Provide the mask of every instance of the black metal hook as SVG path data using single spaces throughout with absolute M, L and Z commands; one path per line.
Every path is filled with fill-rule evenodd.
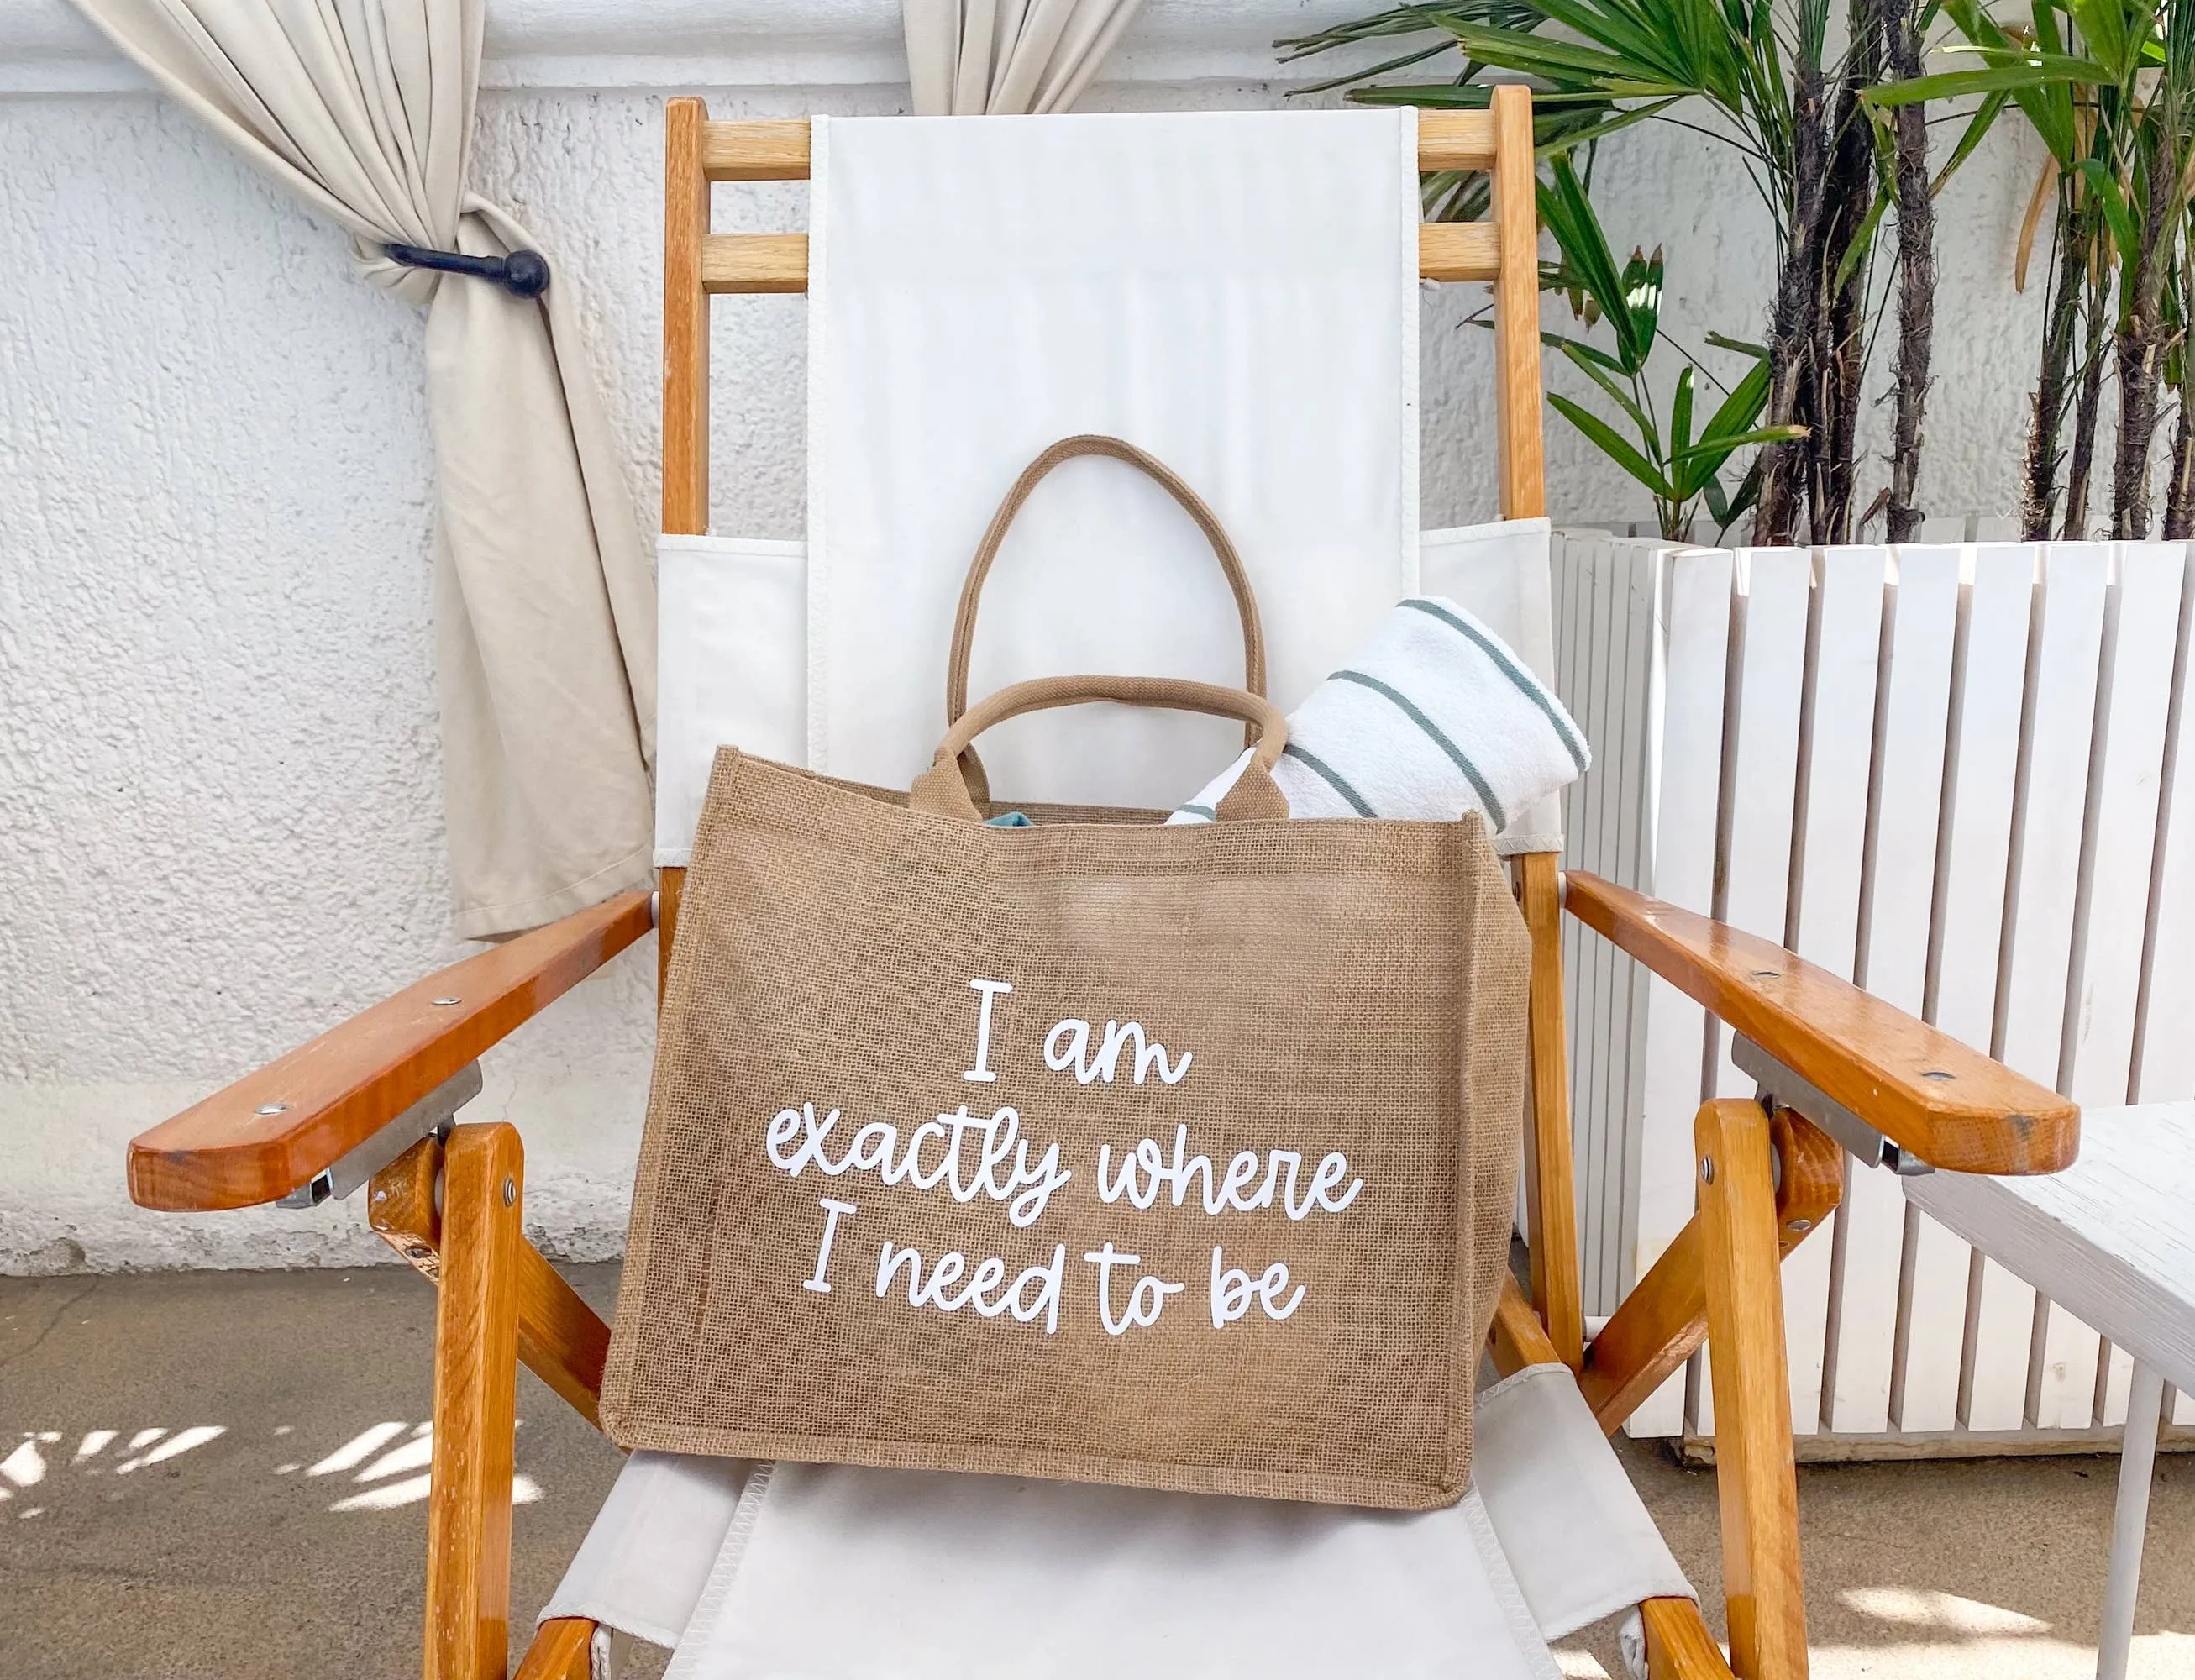
M 464 275 L 492 281 L 521 298 L 539 297 L 547 289 L 551 276 L 546 259 L 539 252 L 521 248 L 504 257 L 481 257 L 400 244 L 389 244 L 383 247 L 388 258 L 403 266 Z

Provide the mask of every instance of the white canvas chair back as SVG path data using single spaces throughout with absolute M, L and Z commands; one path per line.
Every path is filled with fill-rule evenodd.
M 1028 459 L 1063 434 L 1110 432 L 1152 451 L 1209 502 L 1242 552 L 1262 609 L 1275 699 L 1287 710 L 1338 665 L 1394 601 L 1419 591 L 1460 600 L 1551 678 L 1553 642 L 1544 520 L 1419 536 L 1417 508 L 1418 121 L 1402 112 L 816 122 L 810 132 L 811 222 L 798 275 L 810 291 L 808 540 L 763 541 L 677 530 L 706 524 L 706 462 L 685 469 L 700 493 L 681 508 L 677 392 L 666 396 L 666 520 L 661 546 L 657 863 L 683 866 L 713 754 L 721 744 L 881 785 L 906 786 L 944 731 L 944 660 L 961 576 L 996 503 Z M 1024 676 L 1088 670 L 1242 681 L 1242 640 L 1232 601 L 1201 534 L 1157 486 L 1114 461 L 1070 461 L 1038 488 L 1009 537 L 982 604 L 970 686 L 978 694 Z M 1165 808 L 1188 797 L 1237 750 L 1227 726 L 1166 714 L 1087 708 L 1017 721 L 984 741 L 994 790 L 1005 797 Z M 1503 849 L 1554 849 L 1560 838 L 1553 803 L 1512 822 Z M 666 360 L 678 356 L 674 304 Z

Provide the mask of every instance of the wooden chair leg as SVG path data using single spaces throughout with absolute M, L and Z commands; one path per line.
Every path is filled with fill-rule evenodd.
M 598 1404 L 609 1341 L 609 1327 L 530 1243 L 522 1243 L 517 1261 L 518 1355 L 548 1386 L 599 1430 Z M 444 1159 L 441 1142 L 430 1136 L 374 1177 L 368 1198 L 371 1228 L 429 1281 L 440 1282 L 441 1266 L 441 1217 L 435 1189 Z
M 1708 1334 L 1703 1217 L 1697 1213 L 1620 1305 L 1590 1347 L 1580 1387 L 1604 1431 L 1611 1434 L 1695 1352 Z M 1841 1197 L 1843 1155 L 1838 1146 L 1800 1115 L 1781 1109 L 1770 1125 L 1781 1170 L 1777 1194 L 1779 1248 L 1785 1257 L 1812 1233 L 1822 1228 Z
M 1559 1358 L 1576 1371 L 1585 1355 L 1562 966 L 1559 857 L 1554 853 L 1530 853 L 1518 858 L 1518 896 L 1531 941 L 1528 1017 L 1532 1120 L 1524 1154 L 1530 1225 L 1529 1252 L 1532 1300 Z
M 1743 1680 L 1805 1680 L 1807 1664 L 1775 1184 L 1769 1116 L 1753 1101 L 1708 1102 L 1697 1113 L 1695 1131 L 1705 1248 L 1708 1320 L 1715 1414 L 1717 1476 L 1732 1670 Z
M 525 1245 L 521 1229 L 522 1148 L 514 1127 L 498 1124 L 458 1126 L 445 1148 L 426 1587 L 425 1680 L 502 1680 L 508 1667 L 510 1562 L 520 1253 Z
M 1690 1598 L 1649 1598 L 1640 1604 L 1647 1648 L 1650 1680 L 1731 1680 L 1731 1671 L 1703 1620 L 1697 1604 Z
M 514 1680 L 591 1680 L 591 1645 L 597 1623 L 583 1618 L 555 1618 L 542 1623 L 519 1667 Z

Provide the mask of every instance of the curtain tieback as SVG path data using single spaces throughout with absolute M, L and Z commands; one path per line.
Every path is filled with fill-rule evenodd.
M 389 260 L 406 267 L 460 274 L 490 280 L 521 298 L 539 297 L 547 289 L 551 276 L 546 258 L 535 250 L 520 249 L 504 257 L 483 257 L 400 244 L 388 244 L 383 248 Z

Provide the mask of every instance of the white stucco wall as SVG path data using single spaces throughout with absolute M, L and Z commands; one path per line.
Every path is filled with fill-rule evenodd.
M 421 392 L 419 316 L 350 279 L 343 240 L 261 182 L 111 57 L 57 0 L 0 3 L 0 1272 L 189 1265 L 347 1264 L 385 1258 L 354 1200 L 310 1212 L 153 1217 L 127 1203 L 120 1166 L 131 1134 L 464 951 L 448 935 L 427 603 L 430 459 Z M 595 325 L 594 350 L 642 509 L 657 501 L 660 106 L 665 91 L 705 91 L 717 115 L 898 110 L 896 6 L 888 1 L 494 0 L 476 179 L 539 232 Z M 602 1257 L 620 1242 L 651 1044 L 652 941 L 494 1051 L 474 1116 L 516 1121 L 528 1147 L 527 1224 L 553 1254 Z M 2032 164 L 2009 140 L 1985 152 L 1946 199 L 1945 285 L 1972 290 L 1941 312 L 1927 487 L 1946 509 L 2002 509 L 2012 496 L 2032 335 L 2006 277 Z M 1741 176 L 1679 130 L 1613 144 L 1600 165 L 1614 233 L 1669 247 L 1668 323 L 1691 343 L 1710 327 L 1757 334 L 1767 285 L 1765 226 Z M 794 536 L 803 526 L 801 299 L 720 300 L 715 317 L 714 523 L 727 533 Z M 1369 7 L 1328 0 L 1155 0 L 1092 106 L 1265 104 L 1270 37 Z M 1486 334 L 1465 323 L 1480 300 L 1455 287 L 1426 303 L 1425 511 L 1429 525 L 1487 515 L 1493 502 Z M 1558 515 L 1638 510 L 1622 478 L 1550 420 L 1550 494 Z M 719 188 L 719 226 L 797 227 L 804 188 Z

